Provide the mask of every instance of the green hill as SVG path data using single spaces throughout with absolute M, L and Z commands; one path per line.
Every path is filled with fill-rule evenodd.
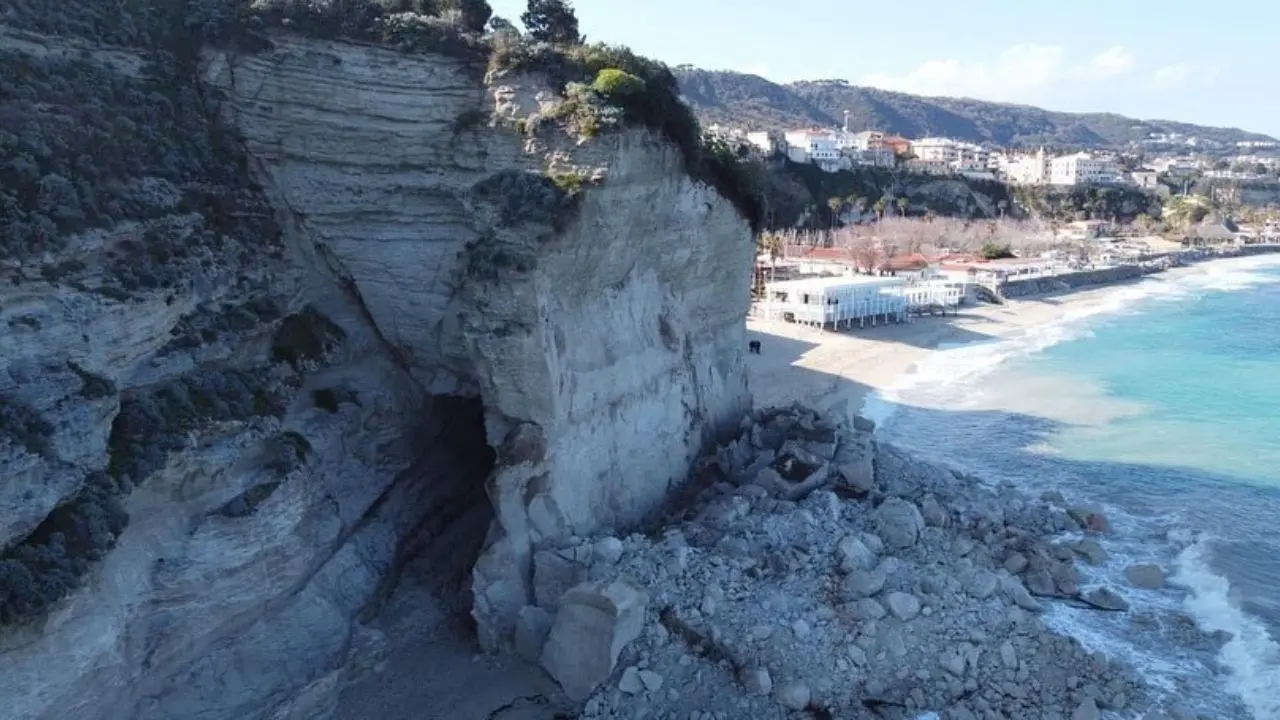
M 1110 113 L 1066 113 L 1025 106 L 959 98 L 924 97 L 857 86 L 836 79 L 778 84 L 754 75 L 681 66 L 674 69 L 685 98 L 704 123 L 718 123 L 760 129 L 781 129 L 814 125 L 841 126 L 848 111 L 851 130 L 875 129 L 911 138 L 939 136 L 1009 147 L 1038 145 L 1119 149 L 1135 144 L 1154 133 L 1176 133 L 1199 138 L 1202 144 L 1228 146 L 1247 140 L 1275 141 L 1269 136 L 1233 128 L 1216 128 L 1163 120 L 1138 120 Z

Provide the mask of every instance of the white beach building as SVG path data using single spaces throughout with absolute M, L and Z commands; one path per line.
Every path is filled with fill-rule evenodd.
M 852 327 L 855 323 L 860 326 L 871 323 L 906 320 L 908 311 L 908 299 L 903 293 L 906 283 L 905 278 L 854 275 L 848 276 L 809 278 L 766 283 L 763 299 L 756 308 L 766 319 L 783 320 L 819 327 Z

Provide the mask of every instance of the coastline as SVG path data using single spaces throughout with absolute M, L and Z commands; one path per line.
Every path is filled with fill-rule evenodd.
M 1106 302 L 1115 291 L 1149 282 L 1174 281 L 1226 263 L 1269 256 L 1280 259 L 1280 246 L 1274 252 L 1257 252 L 1199 257 L 1181 265 L 1112 283 L 1085 286 L 1066 291 L 1008 299 L 1002 304 L 963 305 L 957 315 L 916 317 L 906 324 L 893 324 L 837 332 L 751 317 L 747 319 L 748 340 L 761 340 L 761 355 L 747 355 L 748 372 L 757 407 L 784 406 L 796 401 L 826 411 L 844 404 L 852 414 L 863 414 L 873 396 L 888 393 L 940 349 L 962 345 L 1008 340 L 1074 316 L 1101 315 L 1123 310 L 1124 305 Z
M 912 323 L 834 333 L 749 318 L 749 338 L 763 342 L 760 356 L 747 356 L 758 407 L 785 406 L 794 400 L 836 414 L 844 407 L 847 416 L 861 415 L 879 423 L 876 410 L 892 412 L 894 390 L 911 382 L 911 376 L 942 350 L 977 343 L 994 343 L 1030 335 L 1079 318 L 1125 313 L 1136 300 L 1167 293 L 1173 298 L 1191 288 L 1235 289 L 1230 273 L 1246 269 L 1231 262 L 1259 258 L 1259 254 L 1207 258 L 1129 280 L 1053 294 L 1012 299 L 1001 305 L 967 306 L 957 316 L 916 318 Z M 1232 636 L 1185 624 L 1190 616 L 1167 607 L 1161 610 L 1141 600 L 1133 607 L 1133 621 L 1184 627 L 1179 643 L 1185 651 L 1213 656 Z M 1126 568 L 1111 561 L 1085 573 L 1117 580 L 1124 595 Z M 983 496 L 960 476 L 954 496 L 971 499 Z M 1176 281 L 1197 276 L 1204 278 L 1187 287 L 1148 285 L 1130 292 L 1124 290 L 1150 283 Z M 1175 588 L 1160 592 L 1180 594 L 1190 590 L 1166 565 L 1164 572 Z M 1058 626 L 1053 631 L 1082 640 L 1097 633 Z M 1130 537 L 1099 537 L 1102 547 L 1130 542 Z M 1220 717 L 1252 717 L 1239 704 Z M 1048 533 L 1044 541 L 1069 544 L 1078 541 Z M 1163 704 L 1146 680 L 1142 680 L 1156 708 Z M 1067 498 L 1068 503 L 1088 504 L 1092 498 Z M 1033 499 L 1035 493 L 1024 489 L 1020 494 Z M 911 457 L 910 451 L 902 449 L 903 457 Z M 936 362 L 928 370 L 938 370 Z
M 758 407 L 783 406 L 796 402 L 829 411 L 844 402 L 853 413 L 859 413 L 873 393 L 889 391 L 922 362 L 945 346 L 1010 339 L 1037 327 L 1055 323 L 1119 286 L 1107 284 L 1051 297 L 1030 297 L 993 305 L 965 306 L 956 315 L 914 318 L 912 322 L 839 332 L 818 330 L 795 324 L 751 318 L 746 321 L 750 340 L 761 340 L 761 355 L 748 355 L 749 376 Z

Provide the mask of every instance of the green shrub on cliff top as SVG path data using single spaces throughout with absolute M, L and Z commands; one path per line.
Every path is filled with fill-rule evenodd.
M 599 71 L 595 80 L 592 84 L 592 88 L 603 97 L 611 101 L 623 99 L 641 93 L 645 90 L 645 84 L 642 79 L 624 71 L 614 68 L 607 68 Z
M 608 117 L 607 108 L 619 109 L 627 123 L 646 127 L 665 137 L 682 151 L 690 177 L 710 184 L 734 204 L 757 231 L 763 216 L 761 195 L 755 173 L 746 160 L 707 144 L 693 111 L 681 100 L 677 79 L 665 64 L 637 55 L 627 48 L 601 44 L 566 46 L 533 43 L 505 35 L 494 39 L 489 65 L 489 73 L 534 72 L 544 75 L 567 99 L 573 120 L 580 126 L 593 115 Z M 606 106 L 605 112 L 583 104 L 589 101 Z M 596 97 L 591 98 L 579 88 L 579 84 Z

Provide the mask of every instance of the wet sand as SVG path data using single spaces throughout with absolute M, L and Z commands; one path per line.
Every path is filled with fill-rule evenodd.
M 892 387 L 941 346 L 975 342 L 990 342 L 1013 337 L 1034 327 L 1050 324 L 1115 287 L 1105 286 L 1053 297 L 1010 300 L 1001 305 L 963 305 L 955 315 L 915 317 L 910 322 L 839 331 L 819 330 L 791 323 L 748 318 L 748 340 L 761 340 L 761 355 L 746 355 L 750 380 L 757 406 L 788 405 L 795 400 L 827 411 L 844 403 L 852 414 L 860 411 L 870 393 Z

